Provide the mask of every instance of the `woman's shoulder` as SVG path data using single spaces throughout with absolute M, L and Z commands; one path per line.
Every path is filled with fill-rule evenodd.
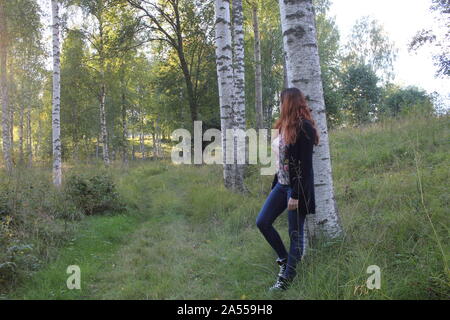
M 301 125 L 304 125 L 308 126 L 313 127 L 313 124 L 311 120 L 307 119 L 302 119 L 299 121 L 303 124 Z
M 298 130 L 304 130 L 309 132 L 310 130 L 314 130 L 314 125 L 312 121 L 307 119 L 303 119 L 303 118 L 299 120 L 298 126 Z
M 312 138 L 314 136 L 315 132 L 314 125 L 312 121 L 307 119 L 300 119 L 299 122 L 298 128 L 300 135 L 305 134 L 308 138 Z

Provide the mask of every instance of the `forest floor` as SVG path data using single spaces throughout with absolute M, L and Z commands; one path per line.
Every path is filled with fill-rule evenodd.
M 321 299 L 446 299 L 450 297 L 448 258 L 449 248 L 448 217 L 450 181 L 450 122 L 448 117 L 437 119 L 413 119 L 398 121 L 391 120 L 361 128 L 335 130 L 330 135 L 336 196 L 345 234 L 342 238 L 333 241 L 317 240 L 298 269 L 298 276 L 292 288 L 283 294 L 272 295 L 266 290 L 273 284 L 277 273 L 276 257 L 255 226 L 256 217 L 270 188 L 271 177 L 260 176 L 258 167 L 250 167 L 246 181 L 251 194 L 241 195 L 231 193 L 222 186 L 221 168 L 217 166 L 176 166 L 164 161 L 143 161 L 115 174 L 119 191 L 126 201 L 129 211 L 125 214 L 109 214 L 84 218 L 70 242 L 58 250 L 54 259 L 26 280 L 8 296 L 15 299 Z M 68 265 L 79 265 L 81 272 L 81 290 L 69 290 L 66 285 Z M 381 268 L 381 290 L 368 290 L 365 285 L 369 275 L 366 271 L 371 264 Z M 274 225 L 287 242 L 287 218 L 283 214 Z

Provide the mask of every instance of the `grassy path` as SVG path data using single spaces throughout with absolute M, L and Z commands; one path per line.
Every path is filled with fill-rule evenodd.
M 253 225 L 255 214 L 254 210 L 249 210 L 248 220 L 244 221 L 239 217 L 226 226 L 220 220 L 236 206 L 226 197 L 219 201 L 220 193 L 229 193 L 220 186 L 220 182 L 213 182 L 216 196 L 206 190 L 197 193 L 194 189 L 186 190 L 185 185 L 189 183 L 208 184 L 208 175 L 203 171 L 200 178 L 196 169 L 179 171 L 176 167 L 167 172 L 164 167 L 149 165 L 134 170 L 121 181 L 122 190 L 131 204 L 131 213 L 127 215 L 90 217 L 85 220 L 77 237 L 62 249 L 56 260 L 34 275 L 30 281 L 14 293 L 14 298 L 39 299 L 187 299 L 196 298 L 223 299 L 256 298 L 255 290 L 263 292 L 262 298 L 266 298 L 265 289 L 270 283 L 276 271 L 276 265 L 257 264 L 261 257 L 255 257 L 256 251 L 268 253 L 265 259 L 273 259 L 269 250 L 255 250 L 265 245 L 260 241 L 256 244 L 250 239 L 258 235 Z M 66 270 L 69 265 L 79 265 L 81 270 L 81 290 L 69 290 L 66 286 L 67 277 Z M 207 169 L 211 175 L 215 169 Z M 208 219 L 214 210 L 213 219 Z M 207 224 L 203 218 L 208 218 Z

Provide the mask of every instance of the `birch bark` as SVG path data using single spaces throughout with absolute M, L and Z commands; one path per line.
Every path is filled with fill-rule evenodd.
M 308 215 L 308 229 L 310 236 L 314 236 L 320 231 L 331 237 L 339 235 L 342 231 L 336 206 L 333 188 L 332 174 L 324 100 L 317 42 L 316 38 L 315 15 L 312 0 L 279 0 L 284 49 L 286 58 L 286 69 L 288 86 L 298 88 L 304 93 L 313 112 L 313 116 L 316 121 L 321 140 L 320 144 L 315 149 L 313 160 L 316 203 L 316 215 Z
M 230 15 L 230 0 L 215 0 L 215 38 L 216 63 L 218 79 L 218 85 L 220 108 L 221 125 L 222 135 L 222 148 L 224 183 L 227 188 L 234 189 L 235 184 L 234 173 L 234 166 L 231 164 L 227 164 L 227 138 L 226 129 L 233 129 L 233 96 L 234 92 L 232 39 Z
M 53 155 L 53 181 L 55 185 L 59 187 L 62 181 L 61 156 L 60 124 L 60 27 L 59 8 L 59 4 L 57 0 L 52 0 L 52 15 L 53 47 L 53 84 L 52 107 L 52 133 Z
M 255 106 L 257 130 L 264 128 L 264 123 L 262 98 L 262 81 L 261 58 L 261 47 L 259 27 L 258 10 L 257 5 L 252 8 L 254 40 L 254 52 L 255 74 Z
M 242 0 L 232 0 L 233 28 L 232 38 L 234 55 L 233 58 L 233 84 L 234 88 L 233 115 L 233 129 L 245 132 L 246 126 L 245 103 L 245 86 L 244 35 L 243 24 L 244 20 L 243 11 Z M 241 192 L 245 190 L 244 181 L 245 164 L 237 164 L 237 155 L 247 153 L 244 145 L 238 145 L 238 137 L 235 135 L 235 158 L 234 189 Z

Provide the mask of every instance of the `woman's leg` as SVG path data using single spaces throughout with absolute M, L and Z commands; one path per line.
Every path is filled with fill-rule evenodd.
M 270 193 L 263 206 L 256 220 L 256 224 L 259 229 L 269 243 L 276 252 L 280 260 L 281 259 L 286 259 L 288 255 L 285 247 L 278 233 L 272 224 L 276 219 L 287 207 L 287 192 L 284 187 L 279 184 L 278 183 Z
M 305 214 L 297 210 L 288 211 L 289 236 L 290 238 L 290 247 L 287 264 L 287 267 L 283 276 L 283 277 L 291 279 L 295 277 L 296 273 L 296 267 L 301 258 L 303 254 L 304 244 L 303 242 L 304 238 L 304 230 Z

